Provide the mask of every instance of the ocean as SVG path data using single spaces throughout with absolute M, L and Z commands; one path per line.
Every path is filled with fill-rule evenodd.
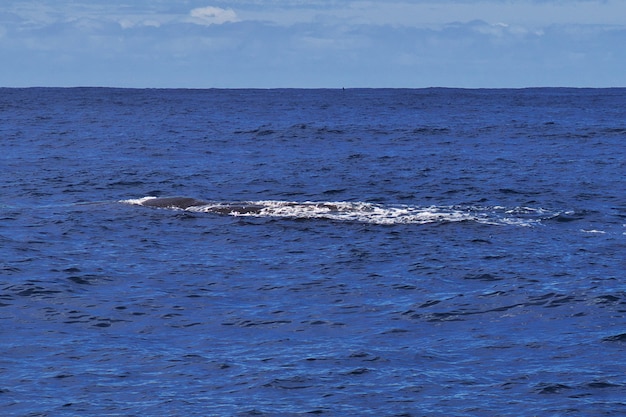
M 205 89 L 28 88 L 0 90 L 0 415 L 11 416 L 626 416 L 626 89 L 537 88 L 533 89 Z

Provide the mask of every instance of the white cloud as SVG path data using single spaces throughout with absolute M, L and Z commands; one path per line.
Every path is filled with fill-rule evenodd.
M 513 1 L 491 0 L 394 0 L 386 1 L 362 0 L 338 1 L 328 0 L 326 7 L 320 7 L 320 1 L 293 1 L 287 0 L 263 2 L 263 7 L 250 7 L 251 0 L 239 1 L 238 11 L 242 20 L 251 20 L 266 21 L 288 26 L 292 24 L 318 22 L 387 25 L 416 27 L 437 28 L 452 22 L 469 22 L 475 20 L 481 20 L 492 23 L 500 22 L 537 29 L 554 24 L 602 24 L 623 25 L 626 11 L 626 0 L 525 0 Z
M 239 20 L 234 10 L 210 6 L 206 7 L 198 8 L 191 10 L 190 15 L 190 22 L 202 25 L 206 25 L 221 24 L 229 22 L 235 22 Z
M 133 19 L 127 17 L 123 17 L 116 20 L 123 29 L 128 29 L 136 27 L 143 27 L 141 26 L 149 27 L 153 27 L 157 28 L 161 26 L 164 22 L 151 18 L 141 18 L 141 17 Z

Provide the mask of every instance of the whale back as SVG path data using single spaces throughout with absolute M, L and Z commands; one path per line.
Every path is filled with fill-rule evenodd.
M 208 204 L 203 201 L 192 198 L 186 197 L 167 197 L 165 198 L 153 198 L 142 202 L 142 205 L 146 206 L 164 208 L 173 208 L 186 209 L 193 206 L 200 206 Z

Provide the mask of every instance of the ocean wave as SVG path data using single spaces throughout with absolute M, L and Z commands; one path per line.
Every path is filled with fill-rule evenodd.
M 325 201 L 318 202 L 312 201 L 297 202 L 293 201 L 266 200 L 237 202 L 209 202 L 186 197 L 177 197 L 161 198 L 148 196 L 137 199 L 121 200 L 122 203 L 200 213 L 215 213 L 234 216 L 287 218 L 294 219 L 323 219 L 337 221 L 357 222 L 383 225 L 473 222 L 482 224 L 519 226 L 526 227 L 537 225 L 544 219 L 552 218 L 559 214 L 538 208 L 522 207 L 509 208 L 497 206 L 493 207 L 467 206 L 458 205 L 448 206 L 383 205 L 365 202 Z

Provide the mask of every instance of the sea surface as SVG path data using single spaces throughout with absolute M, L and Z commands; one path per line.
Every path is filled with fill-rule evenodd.
M 357 89 L 183 90 L 87 88 L 0 89 L 0 416 L 626 416 L 626 89 Z M 191 197 L 204 203 L 182 208 L 147 206 L 155 197 Z M 241 206 L 258 207 L 251 212 L 214 209 Z

